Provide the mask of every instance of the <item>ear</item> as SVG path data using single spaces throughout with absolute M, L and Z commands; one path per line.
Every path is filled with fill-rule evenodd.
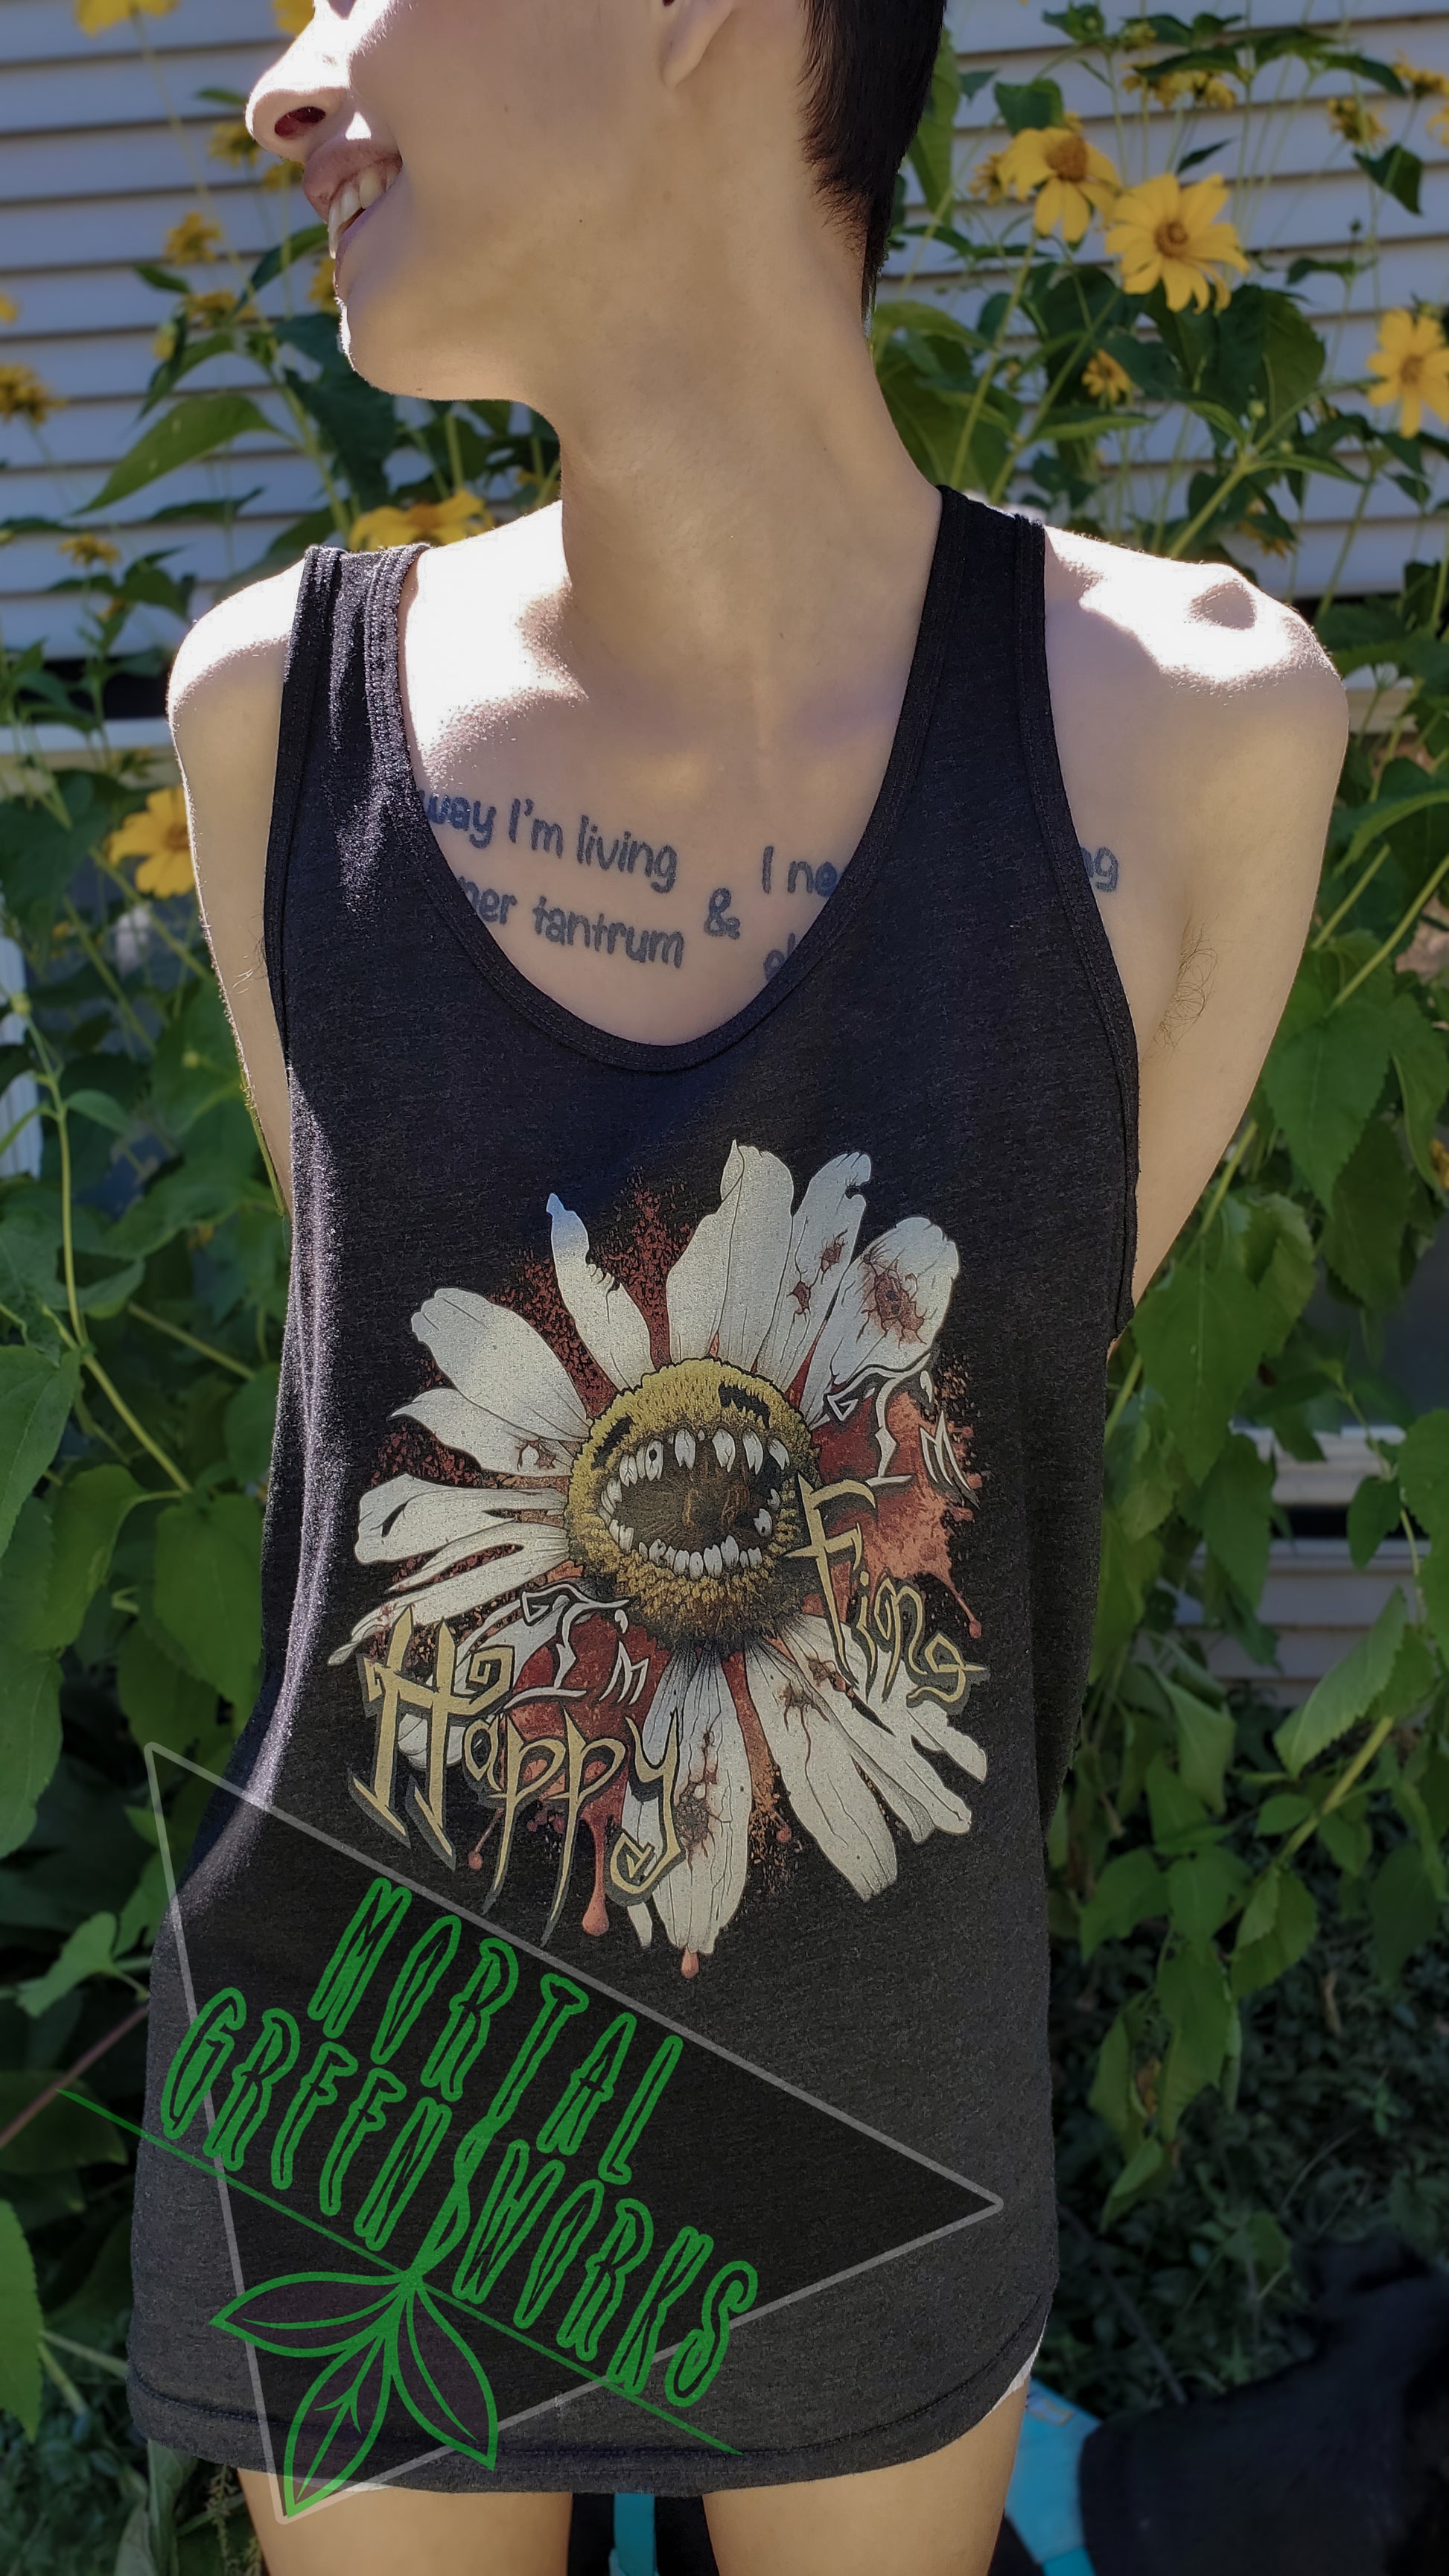
M 680 87 L 698 67 L 725 22 L 737 12 L 738 0 L 655 0 L 660 36 L 660 72 L 667 88 Z

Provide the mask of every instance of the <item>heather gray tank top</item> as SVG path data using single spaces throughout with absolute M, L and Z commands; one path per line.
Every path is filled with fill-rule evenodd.
M 876 808 L 830 899 L 754 1000 L 700 1039 L 658 1046 L 606 1034 L 542 994 L 506 956 L 449 866 L 410 767 L 398 671 L 398 598 L 414 552 L 308 556 L 290 651 L 265 899 L 265 961 L 288 1068 L 296 1228 L 265 1536 L 265 1679 L 225 1788 L 216 1790 L 158 1953 L 137 2229 L 132 2404 L 144 2431 L 200 2455 L 284 2471 L 298 2496 L 386 2475 L 415 2486 L 700 2492 L 884 2466 L 940 2447 L 988 2411 L 1035 2347 L 1055 2283 L 1043 1831 L 1061 1787 L 1086 1670 L 1096 1580 L 1106 1349 L 1132 1312 L 1137 1064 L 1128 1009 L 1080 856 L 1053 743 L 1044 649 L 1042 529 L 947 492 L 910 678 Z M 625 934 L 642 973 L 668 973 L 669 903 L 583 820 L 515 861 L 542 940 L 554 913 Z

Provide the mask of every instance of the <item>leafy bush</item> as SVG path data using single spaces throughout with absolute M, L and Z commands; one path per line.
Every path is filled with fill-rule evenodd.
M 1371 672 L 1374 702 L 1348 749 L 1308 951 L 1240 1133 L 1112 1360 L 1101 1600 L 1081 1741 L 1050 1841 L 1069 2228 L 1053 2366 L 1094 2404 L 1152 2393 L 1159 2338 L 1184 2380 L 1248 2374 L 1292 2347 L 1288 2236 L 1309 2215 L 1358 2224 L 1378 2191 L 1444 2244 L 1432 2072 L 1395 2038 L 1444 1981 L 1430 1946 L 1442 1920 L 1449 1811 L 1449 1411 L 1418 1418 L 1364 1357 L 1445 1216 L 1449 989 L 1441 892 L 1449 875 L 1449 560 L 1439 539 L 1449 356 L 1437 314 L 1389 314 L 1365 384 L 1334 375 L 1331 331 L 1301 291 L 1319 262 L 1256 260 L 1193 122 L 1272 73 L 1335 86 L 1326 108 L 1366 190 L 1418 207 L 1414 117 L 1444 118 L 1449 81 L 1372 61 L 1312 31 L 1153 15 L 1115 28 L 1087 5 L 1055 13 L 1064 77 L 1091 73 L 1118 114 L 1116 160 L 1088 146 L 1054 76 L 995 88 L 999 146 L 962 182 L 950 141 L 966 81 L 948 48 L 898 202 L 897 263 L 871 323 L 878 371 L 904 439 L 928 474 L 1167 555 L 1294 566 L 1310 475 L 1352 483 L 1357 517 L 1385 476 L 1419 509 L 1426 547 L 1393 597 L 1318 602 L 1317 631 L 1343 672 Z M 0 659 L 0 715 L 19 746 L 0 808 L 0 890 L 27 971 L 0 1060 L 13 1176 L 0 1183 L 0 1728 L 0 1919 L 11 1975 L 0 2010 L 0 2398 L 30 2434 L 77 2416 L 77 2467 L 32 2568 L 67 2565 L 129 2515 L 132 2566 L 239 2566 L 228 2492 L 127 2451 L 117 2369 L 147 1953 L 167 1895 L 142 1745 L 220 1768 L 257 1690 L 260 1542 L 287 1283 L 288 1231 L 196 916 L 182 798 L 108 741 L 107 684 L 166 658 L 125 641 L 138 610 L 187 619 L 192 583 L 164 542 L 124 564 L 92 518 L 266 423 L 311 461 L 318 501 L 243 578 L 294 558 L 306 542 L 448 541 L 552 497 L 558 450 L 546 423 L 497 404 L 403 404 L 360 382 L 341 361 L 320 230 L 306 227 L 215 288 L 225 243 L 200 209 L 141 273 L 168 305 L 136 443 L 85 512 L 48 526 L 86 603 L 86 668 L 72 685 L 32 651 Z M 1260 1606 L 1276 1512 L 1268 1442 L 1301 1459 L 1344 1420 L 1369 1432 L 1375 1461 L 1348 1513 L 1355 1562 L 1402 1533 L 1412 1569 L 1359 1645 L 1292 1715 L 1223 1691 L 1203 1654 L 1214 1632 L 1271 1655 Z M 1398 2174 L 1325 2148 L 1313 2201 L 1294 2178 L 1373 2074 L 1359 2125 L 1419 2124 Z M 53 2430 L 32 2454 L 11 2437 L 11 2518 L 53 2478 Z M 166 1792 L 171 1847 L 183 1851 L 207 1791 L 199 1775 Z M 35 749 L 40 722 L 72 727 L 84 765 L 53 767 Z M 37 424 L 54 398 L 0 377 L 5 417 Z M 1103 2262 L 1150 2307 L 1148 2341 L 1127 2332 Z M 1309 1303 L 1325 1281 L 1346 1322 L 1325 1330 Z M 232 113 L 219 148 L 249 151 Z

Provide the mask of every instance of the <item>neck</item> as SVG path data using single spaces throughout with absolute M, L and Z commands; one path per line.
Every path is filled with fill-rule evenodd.
M 744 262 L 745 282 L 690 274 L 677 295 L 656 298 L 631 275 L 627 313 L 610 312 L 605 329 L 559 336 L 569 361 L 545 405 L 561 436 L 563 581 L 551 641 L 583 683 L 607 672 L 610 695 L 633 689 L 677 706 L 686 722 L 746 729 L 759 743 L 793 722 L 803 700 L 859 688 L 875 658 L 897 666 L 914 633 L 940 511 L 936 489 L 916 470 L 892 425 L 849 291 L 849 264 L 821 279 L 819 256 L 794 294 L 777 261 Z

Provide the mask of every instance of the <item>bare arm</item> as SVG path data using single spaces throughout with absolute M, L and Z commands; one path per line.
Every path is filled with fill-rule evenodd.
M 243 1072 L 290 1214 L 292 1201 L 287 1077 L 264 961 L 262 937 L 265 867 L 277 754 L 283 673 L 300 572 L 298 568 L 237 594 L 201 619 L 184 640 L 172 669 L 168 710 L 186 792 L 200 912 L 234 1032 Z
M 1112 854 L 1092 871 L 1094 884 L 1139 1041 L 1141 1164 L 1134 1294 L 1140 1297 L 1192 1210 L 1240 1122 L 1288 996 L 1308 931 L 1347 727 L 1345 692 L 1305 623 L 1234 574 L 1214 566 L 1176 566 L 1054 534 L 1048 576 L 1048 659 L 1058 743 L 1070 805 L 1084 848 Z

